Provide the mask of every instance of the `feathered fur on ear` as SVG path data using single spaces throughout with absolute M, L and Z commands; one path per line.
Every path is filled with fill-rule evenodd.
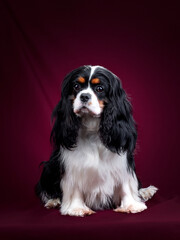
M 66 148 L 70 150 L 76 146 L 76 140 L 78 135 L 78 131 L 80 126 L 80 119 L 74 114 L 72 106 L 72 100 L 69 95 L 70 91 L 70 79 L 72 75 L 72 73 L 67 75 L 63 82 L 61 95 L 61 99 L 60 101 L 55 108 L 52 115 L 52 120 L 55 119 L 55 120 L 51 134 L 51 141 L 53 144 L 55 149 L 59 149 L 60 147 L 61 146 Z
M 130 157 L 132 156 L 133 150 L 134 152 L 137 136 L 136 126 L 132 116 L 132 110 L 131 105 L 127 98 L 126 94 L 122 87 L 119 79 L 114 74 L 109 83 L 111 85 L 107 104 L 104 109 L 101 120 L 100 127 L 100 136 L 102 141 L 107 148 L 113 152 L 120 154 L 121 151 L 127 151 Z

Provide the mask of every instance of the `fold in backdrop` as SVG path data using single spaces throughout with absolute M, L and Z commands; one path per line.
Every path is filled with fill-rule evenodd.
M 78 1 L 18 1 L 2 0 L 0 4 L 1 27 L 0 36 L 0 124 L 1 128 L 0 149 L 0 186 L 1 218 L 0 233 L 4 239 L 12 237 L 16 238 L 35 237 L 65 236 L 71 238 L 71 234 L 77 233 L 79 238 L 97 236 L 105 238 L 111 236 L 135 237 L 148 239 L 155 236 L 176 238 L 179 233 L 180 210 L 179 203 L 179 169 L 180 165 L 179 152 L 179 132 L 180 128 L 179 117 L 179 88 L 180 84 L 179 71 L 179 22 L 178 1 L 172 1 L 167 4 L 163 1 L 150 2 L 106 1 L 94 1 L 90 2 Z M 52 127 L 50 117 L 53 109 L 59 100 L 62 80 L 68 72 L 84 64 L 101 65 L 106 67 L 119 76 L 126 91 L 131 100 L 134 111 L 134 117 L 138 125 L 138 140 L 135 158 L 137 173 L 144 187 L 153 184 L 159 188 L 159 192 L 148 204 L 149 209 L 142 213 L 135 215 L 116 214 L 110 211 L 99 212 L 94 216 L 82 220 L 74 218 L 60 216 L 57 210 L 46 211 L 40 204 L 34 193 L 34 186 L 40 177 L 41 169 L 38 165 L 43 161 L 47 161 L 51 152 L 49 138 Z M 82 225 L 84 230 L 80 236 Z

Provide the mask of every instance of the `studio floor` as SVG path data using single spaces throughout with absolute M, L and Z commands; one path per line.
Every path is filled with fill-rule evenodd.
M 148 209 L 142 213 L 134 214 L 130 214 L 116 213 L 111 210 L 99 211 L 95 215 L 84 217 L 78 217 L 62 216 L 57 209 L 46 210 L 37 199 L 21 207 L 19 205 L 16 209 L 1 209 L 0 220 L 0 239 L 6 240 L 7 239 L 143 239 L 161 239 L 165 240 L 166 239 L 180 239 L 180 198 L 175 196 L 168 199 L 159 195 L 161 194 L 157 192 L 157 195 L 147 203 Z

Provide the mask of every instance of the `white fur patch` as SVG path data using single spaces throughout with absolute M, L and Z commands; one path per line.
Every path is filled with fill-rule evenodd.
M 92 76 L 97 68 L 102 66 L 97 66 L 99 65 L 95 66 L 91 66 L 91 70 L 89 78 L 89 82 L 90 81 Z
M 66 149 L 61 149 L 65 167 L 65 175 L 62 180 L 61 185 L 63 192 L 63 197 L 61 209 L 61 213 L 64 214 L 75 215 L 73 213 L 75 209 L 84 209 L 85 212 L 90 208 L 95 209 L 102 209 L 102 206 L 108 205 L 110 198 L 113 199 L 117 207 L 121 205 L 128 207 L 132 205 L 134 210 L 139 206 L 143 209 L 147 208 L 144 203 L 138 205 L 141 201 L 138 195 L 138 184 L 136 176 L 129 172 L 127 166 L 127 154 L 122 152 L 120 155 L 110 152 L 101 142 L 97 133 L 97 129 L 99 128 L 99 118 L 89 118 L 82 120 L 83 126 L 80 130 L 76 148 L 70 151 Z

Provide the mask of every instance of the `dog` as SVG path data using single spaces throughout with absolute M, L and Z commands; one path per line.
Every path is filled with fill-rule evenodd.
M 94 214 L 96 210 L 112 209 L 116 212 L 131 213 L 137 213 L 147 209 L 145 202 L 153 196 L 158 189 L 153 186 L 142 188 L 139 180 L 136 175 L 134 159 L 134 152 L 136 145 L 137 133 L 136 124 L 132 115 L 132 108 L 129 100 L 122 86 L 119 78 L 109 70 L 101 66 L 96 66 L 86 65 L 78 68 L 69 73 L 65 78 L 62 85 L 61 99 L 55 108 L 52 115 L 54 122 L 51 134 L 51 141 L 53 145 L 53 150 L 49 161 L 43 163 L 43 170 L 39 181 L 36 187 L 36 193 L 40 197 L 46 208 L 60 208 L 61 215 L 82 216 Z

